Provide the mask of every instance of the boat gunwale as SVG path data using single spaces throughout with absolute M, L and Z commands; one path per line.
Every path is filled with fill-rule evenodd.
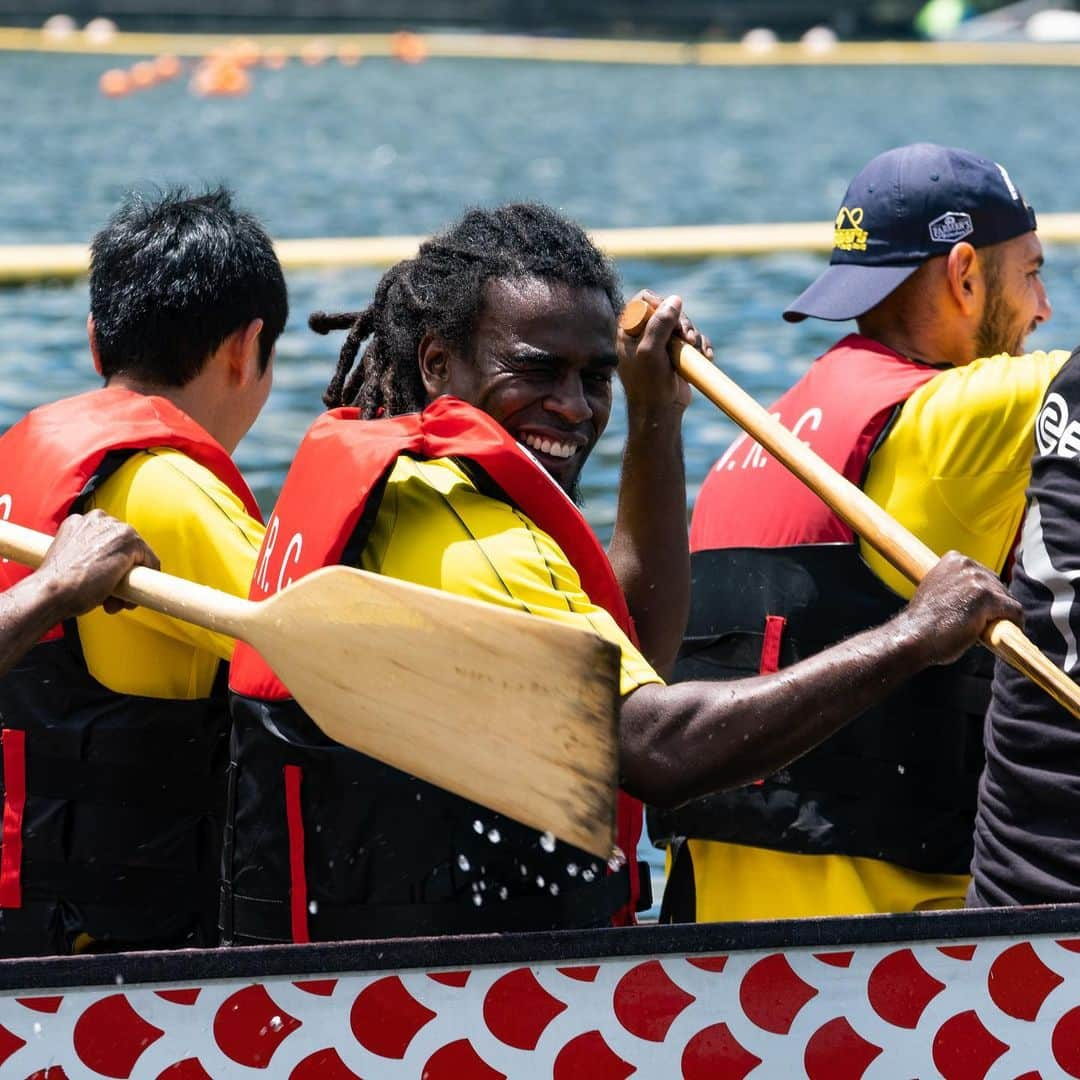
M 460 969 L 480 966 L 543 963 L 571 964 L 616 959 L 804 949 L 848 949 L 856 946 L 936 941 L 953 942 L 988 938 L 1068 935 L 1080 933 L 1080 903 L 1020 908 L 997 908 L 746 922 L 664 925 L 525 933 L 364 940 L 348 942 L 273 945 L 0 960 L 0 992 L 70 988 L 125 987 L 154 984 L 412 970 Z

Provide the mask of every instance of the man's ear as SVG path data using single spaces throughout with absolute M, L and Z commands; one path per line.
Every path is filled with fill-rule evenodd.
M 233 333 L 228 341 L 230 373 L 235 381 L 242 385 L 258 380 L 263 375 L 260 356 L 260 335 L 264 324 L 262 318 L 257 318 Z
M 977 253 L 972 244 L 961 242 L 953 246 L 946 259 L 946 276 L 951 295 L 964 314 L 971 316 L 981 309 L 984 290 L 984 280 Z
M 430 401 L 446 393 L 449 382 L 449 351 L 444 341 L 436 334 L 429 332 L 421 340 L 418 347 L 418 363 L 423 384 Z
M 92 313 L 87 315 L 87 321 L 86 326 L 89 346 L 93 363 L 95 370 L 99 375 L 103 375 L 93 316 Z

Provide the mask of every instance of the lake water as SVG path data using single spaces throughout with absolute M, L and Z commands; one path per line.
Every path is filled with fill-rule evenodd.
M 552 203 L 592 227 L 830 219 L 851 176 L 873 155 L 893 145 L 923 139 L 964 146 L 1003 162 L 1038 212 L 1080 210 L 1080 156 L 1075 139 L 1080 73 L 1070 69 L 658 68 L 445 60 L 408 68 L 387 60 L 257 72 L 252 93 L 241 99 L 199 100 L 177 82 L 117 101 L 100 97 L 96 80 L 115 58 L 0 53 L 0 243 L 86 241 L 129 188 L 225 181 L 277 237 L 419 233 L 436 229 L 470 205 L 528 198 Z M 779 314 L 825 263 L 822 257 L 793 254 L 766 258 L 669 263 L 627 262 L 621 266 L 627 295 L 642 286 L 683 295 L 690 313 L 714 341 L 718 364 L 764 402 L 778 395 L 836 337 L 838 328 L 814 322 L 788 327 Z M 269 509 L 301 434 L 316 414 L 341 338 L 318 338 L 305 328 L 309 310 L 357 309 L 369 300 L 379 273 L 353 270 L 289 275 L 292 319 L 280 343 L 273 396 L 237 455 L 265 510 Z M 82 284 L 0 289 L 0 430 L 38 403 L 96 386 L 85 345 L 86 286 Z M 1045 276 L 1056 316 L 1028 342 L 1033 347 L 1073 347 L 1080 339 L 1080 248 L 1050 248 Z M 584 477 L 587 516 L 603 536 L 613 520 L 623 426 L 618 410 Z M 698 398 L 686 417 L 686 456 L 691 495 L 735 431 L 727 420 Z

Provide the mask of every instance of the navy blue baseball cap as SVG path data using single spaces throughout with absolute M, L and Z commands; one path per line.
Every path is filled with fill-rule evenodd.
M 782 314 L 791 323 L 810 317 L 840 322 L 858 317 L 879 304 L 929 258 L 946 254 L 960 240 L 979 248 L 1005 241 L 1037 228 L 1035 215 L 1001 165 L 965 150 L 922 142 L 886 151 L 869 162 L 850 184 L 835 222 L 834 247 L 829 267 Z

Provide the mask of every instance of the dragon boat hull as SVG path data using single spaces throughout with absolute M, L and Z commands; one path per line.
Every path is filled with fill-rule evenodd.
M 887 1078 L 1080 1077 L 1080 910 L 1080 906 L 496 936 L 421 939 L 0 961 L 0 1076 L 41 1080 L 142 1077 L 174 1080 L 268 1076 L 298 1080 L 388 1077 L 436 1080 L 515 1078 L 734 1077 Z

